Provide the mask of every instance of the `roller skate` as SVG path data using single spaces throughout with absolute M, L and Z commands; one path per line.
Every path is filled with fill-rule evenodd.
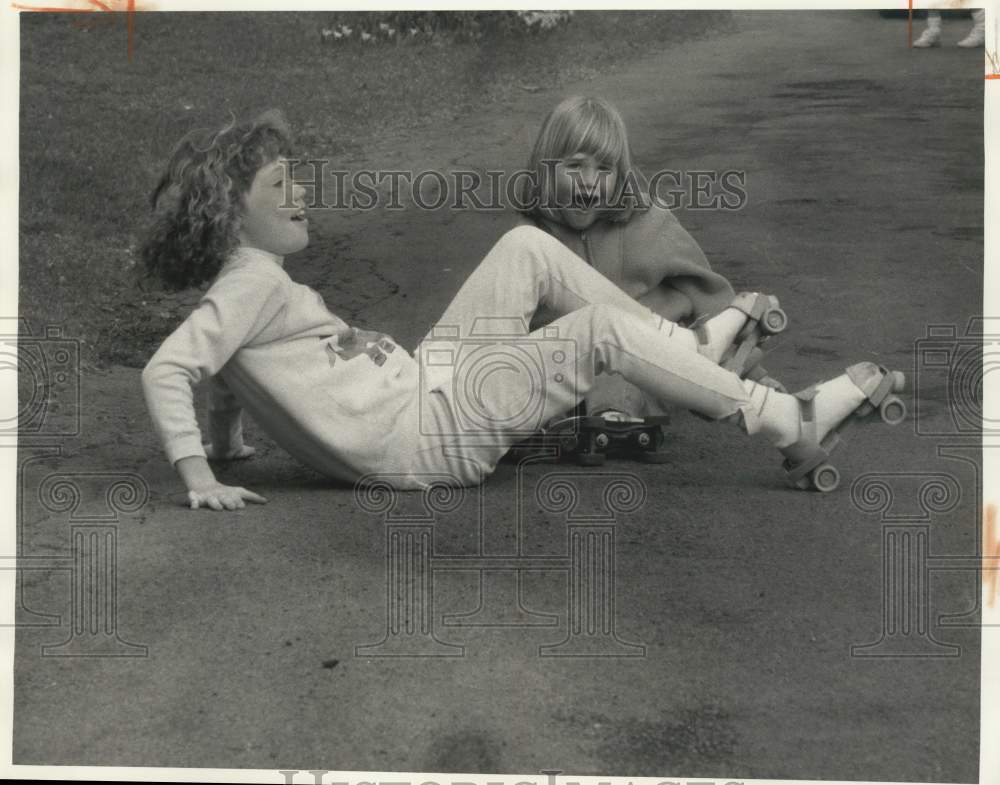
M 739 293 L 729 307 L 742 312 L 747 319 L 719 360 L 719 366 L 740 376 L 783 391 L 781 384 L 768 376 L 766 371 L 759 364 L 765 353 L 760 347 L 772 336 L 782 332 L 788 327 L 788 317 L 780 307 L 776 297 L 752 292 Z M 692 326 L 702 344 L 708 343 L 709 339 L 704 327 L 704 320 L 700 320 Z
M 794 395 L 799 401 L 801 424 L 800 438 L 793 444 L 779 449 L 785 457 L 783 465 L 789 484 L 804 491 L 812 488 L 821 492 L 831 492 L 840 484 L 840 472 L 829 462 L 830 456 L 841 442 L 840 433 L 856 419 L 864 418 L 878 409 L 883 422 L 889 425 L 897 425 L 905 419 L 907 410 L 904 402 L 895 394 L 904 391 L 905 378 L 902 372 L 889 370 L 869 362 L 862 362 L 847 368 L 846 375 L 865 396 L 865 401 L 822 438 L 818 438 L 814 402 L 818 391 L 815 385 Z
M 576 415 L 554 423 L 547 431 L 547 436 L 557 444 L 562 455 L 574 459 L 579 465 L 592 466 L 603 465 L 608 455 L 619 457 L 630 457 L 648 463 L 663 463 L 670 459 L 664 450 L 665 438 L 663 427 L 669 424 L 670 418 L 666 415 L 642 418 L 632 417 L 620 412 L 607 411 L 597 415 Z

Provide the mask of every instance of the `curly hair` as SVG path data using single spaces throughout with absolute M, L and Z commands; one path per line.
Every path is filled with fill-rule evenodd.
M 291 155 L 291 129 L 280 111 L 270 110 L 249 121 L 238 123 L 234 120 L 216 131 L 195 130 L 189 133 L 174 148 L 168 164 L 151 196 L 153 219 L 140 252 L 146 271 L 157 277 L 169 288 L 177 289 L 200 284 L 213 278 L 238 244 L 238 232 L 246 195 L 261 167 L 282 156 Z

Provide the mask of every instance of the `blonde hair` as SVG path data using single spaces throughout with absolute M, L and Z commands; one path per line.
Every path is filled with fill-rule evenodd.
M 518 210 L 529 216 L 542 216 L 558 221 L 551 207 L 552 191 L 548 176 L 554 162 L 580 152 L 593 156 L 598 162 L 612 168 L 616 176 L 615 192 L 611 196 L 612 207 L 601 215 L 604 219 L 615 221 L 628 221 L 635 210 L 648 207 L 648 191 L 642 175 L 634 168 L 625 124 L 618 110 L 608 102 L 600 98 L 573 96 L 563 100 L 547 115 L 537 137 L 527 165 L 530 176 L 519 183 Z

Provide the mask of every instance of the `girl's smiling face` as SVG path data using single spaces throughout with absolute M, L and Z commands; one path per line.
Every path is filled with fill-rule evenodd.
M 589 153 L 576 152 L 558 161 L 553 170 L 553 181 L 550 193 L 555 199 L 554 210 L 564 223 L 578 231 L 583 231 L 592 225 L 608 208 L 611 196 L 615 191 L 617 177 L 614 166 Z
M 239 239 L 241 244 L 283 256 L 299 251 L 308 246 L 308 221 L 303 200 L 306 188 L 288 182 L 290 168 L 286 159 L 279 158 L 259 169 L 244 200 L 244 209 L 239 228 Z

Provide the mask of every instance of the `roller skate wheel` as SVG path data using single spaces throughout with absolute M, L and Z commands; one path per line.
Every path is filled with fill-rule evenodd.
M 830 464 L 824 463 L 813 470 L 810 476 L 813 487 L 818 491 L 826 493 L 834 490 L 839 486 L 840 480 L 840 475 L 838 470 Z
M 884 423 L 892 426 L 897 425 L 905 419 L 907 412 L 906 405 L 901 399 L 896 396 L 888 396 L 881 404 L 879 408 L 880 415 Z
M 594 441 L 596 446 L 602 449 L 606 448 L 609 444 L 610 440 L 607 434 L 603 433 L 600 433 L 595 436 Z
M 892 371 L 893 382 L 892 391 L 897 393 L 905 391 L 905 376 L 902 371 L 896 371 Z
M 637 441 L 638 445 L 642 447 L 646 447 L 650 446 L 652 440 L 649 434 L 644 432 L 640 432 L 637 436 Z
M 604 464 L 606 459 L 605 455 L 601 453 L 579 453 L 577 456 L 577 461 L 579 465 L 586 466 L 599 466 Z
M 780 307 L 772 307 L 764 312 L 761 322 L 764 332 L 768 334 L 776 334 L 784 331 L 787 327 L 789 321 L 786 313 Z

